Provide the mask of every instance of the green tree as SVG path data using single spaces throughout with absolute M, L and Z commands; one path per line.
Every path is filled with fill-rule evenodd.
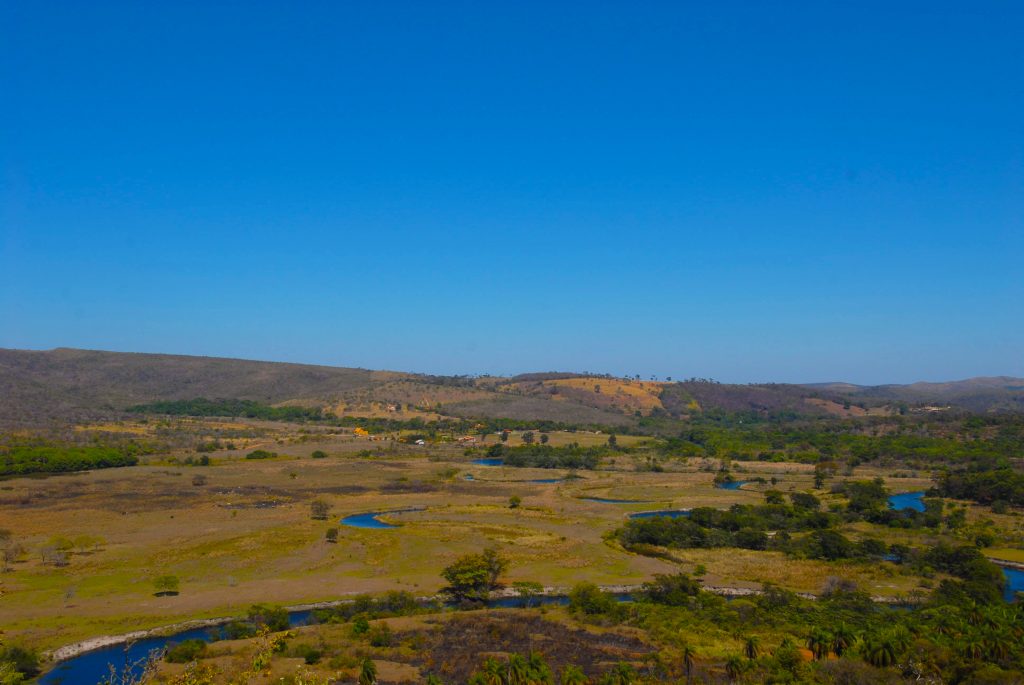
M 892 666 L 896 663 L 898 656 L 898 646 L 892 635 L 887 633 L 876 633 L 865 638 L 861 650 L 862 657 L 872 665 L 881 668 Z
M 615 600 L 610 594 L 603 591 L 593 583 L 583 582 L 575 585 L 569 593 L 569 606 L 571 610 L 590 615 L 606 614 L 612 612 L 615 607 Z
M 509 503 L 509 507 L 514 509 L 520 507 L 522 500 L 519 496 L 514 495 L 510 498 Z
M 179 580 L 177 576 L 171 575 L 164 575 L 154 578 L 153 583 L 156 596 L 177 595 L 179 590 Z
M 812 630 L 807 639 L 807 647 L 812 653 L 817 661 L 823 659 L 829 654 L 833 640 L 832 636 L 823 629 L 815 626 Z
M 833 633 L 832 646 L 832 650 L 837 656 L 842 657 L 852 646 L 855 640 L 855 635 L 848 625 L 844 623 L 840 623 L 835 629 Z
M 461 557 L 443 570 L 441 575 L 449 584 L 446 589 L 456 601 L 483 601 L 496 585 L 499 577 L 507 567 L 507 562 L 493 549 L 487 549 L 481 554 L 472 554 Z
M 521 439 L 524 444 L 529 445 L 533 444 L 534 440 L 534 433 L 531 431 L 527 431 L 521 434 Z
M 280 632 L 288 629 L 290 622 L 288 611 L 284 607 L 268 604 L 261 604 L 253 604 L 249 609 L 247 615 L 250 622 L 258 626 L 262 626 L 272 632 Z
M 549 435 L 546 433 L 541 433 L 540 438 L 540 443 L 543 444 L 547 444 L 549 441 Z
M 815 466 L 814 473 L 814 488 L 819 490 L 823 488 L 825 484 L 826 474 L 825 466 L 819 465 Z
M 688 643 L 684 643 L 681 648 L 681 659 L 686 677 L 687 684 L 689 685 L 692 681 L 693 672 L 696 658 L 696 651 Z

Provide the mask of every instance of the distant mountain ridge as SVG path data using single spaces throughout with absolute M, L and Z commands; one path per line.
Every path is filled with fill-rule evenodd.
M 180 355 L 108 352 L 61 348 L 45 351 L 0 349 L 0 426 L 27 426 L 122 415 L 129 406 L 157 401 L 213 398 L 251 400 L 267 404 L 297 404 L 322 407 L 339 415 L 402 410 L 408 416 L 448 415 L 469 418 L 507 418 L 616 426 L 634 426 L 642 417 L 659 416 L 678 419 L 713 410 L 771 415 L 837 416 L 854 417 L 871 413 L 888 414 L 895 404 L 956 406 L 975 411 L 1024 411 L 1024 379 L 1008 377 L 979 378 L 941 383 L 865 386 L 846 383 L 798 384 L 724 384 L 700 380 L 665 382 L 566 372 L 524 373 L 510 378 L 445 376 L 301 364 Z
M 839 382 L 804 385 L 808 387 L 857 399 L 918 404 L 928 403 L 945 404 L 975 411 L 1024 411 L 1024 378 L 1005 376 L 989 376 L 942 382 L 919 382 L 908 384 L 891 384 L 868 386 Z

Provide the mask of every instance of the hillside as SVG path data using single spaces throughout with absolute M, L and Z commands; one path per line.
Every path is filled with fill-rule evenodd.
M 972 379 L 947 383 L 920 383 L 909 385 L 859 386 L 843 383 L 811 385 L 773 384 L 725 384 L 703 381 L 664 382 L 560 372 L 530 373 L 509 378 L 433 376 L 398 372 L 221 358 L 61 349 L 46 351 L 0 350 L 0 425 L 24 427 L 117 415 L 130 406 L 154 401 L 194 399 L 198 397 L 251 400 L 267 404 L 300 404 L 348 415 L 436 418 L 439 414 L 469 418 L 507 418 L 625 426 L 636 424 L 638 417 L 661 416 L 683 419 L 708 411 L 780 415 L 857 417 L 870 413 L 889 413 L 893 404 L 957 406 L 975 411 L 1024 410 L 1024 380 L 1006 377 Z
M 393 374 L 356 369 L 192 356 L 104 352 L 68 349 L 57 349 L 49 351 L 0 350 L 0 422 L 29 424 L 119 411 L 134 404 L 159 400 L 211 397 L 247 399 L 270 403 L 299 399 L 323 399 L 361 388 L 367 388 L 390 379 Z

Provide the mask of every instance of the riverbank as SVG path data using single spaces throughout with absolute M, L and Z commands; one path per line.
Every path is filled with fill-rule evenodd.
M 1024 562 L 1019 562 L 991 557 L 985 557 L 991 562 L 999 566 L 1017 570 L 1024 571 Z
M 219 627 L 241 618 L 236 615 L 215 618 L 190 620 L 149 629 L 115 635 L 99 636 L 60 647 L 44 654 L 44 658 L 54 665 L 97 650 L 123 645 L 150 638 L 171 637 L 185 632 Z M 761 596 L 765 591 L 751 588 L 705 585 L 702 590 L 717 595 L 732 598 Z M 291 614 L 341 606 L 354 602 L 352 598 L 341 599 L 286 606 L 285 609 Z M 628 596 L 640 591 L 643 585 L 601 585 L 602 591 L 619 596 Z M 556 597 L 567 597 L 571 588 L 550 585 L 539 590 L 534 596 L 551 598 Z M 517 588 L 505 587 L 490 594 L 491 600 L 525 598 Z M 903 603 L 900 599 L 889 597 L 871 597 L 872 601 L 881 604 L 895 605 Z M 431 595 L 416 598 L 418 602 L 426 603 L 443 600 L 443 595 Z M 803 599 L 816 600 L 817 596 L 810 593 L 794 593 Z

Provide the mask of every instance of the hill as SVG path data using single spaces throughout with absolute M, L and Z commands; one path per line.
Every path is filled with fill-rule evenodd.
M 508 378 L 427 375 L 388 371 L 194 356 L 93 351 L 60 348 L 48 351 L 0 350 L 0 426 L 27 426 L 117 416 L 131 406 L 159 401 L 204 398 L 248 400 L 271 405 L 300 404 L 344 415 L 436 418 L 443 415 L 470 418 L 502 418 L 555 421 L 580 425 L 635 426 L 643 416 L 685 419 L 710 411 L 776 416 L 858 416 L 890 413 L 894 404 L 956 406 L 975 411 L 1024 410 L 1024 380 L 1006 377 L 980 378 L 945 383 L 869 386 L 838 383 L 811 385 L 775 384 L 725 384 L 700 380 L 669 382 L 562 372 L 528 373 Z
M 318 399 L 372 386 L 391 378 L 392 374 L 356 369 L 192 356 L 91 351 L 60 348 L 47 351 L 0 350 L 0 421 L 29 425 L 47 421 L 99 415 L 120 411 L 132 405 L 151 401 L 211 397 L 246 399 L 269 403 L 277 403 L 298 399 Z
M 1024 379 L 1006 376 L 976 377 L 962 380 L 945 382 L 920 382 L 902 385 L 894 384 L 863 386 L 846 383 L 832 383 L 812 384 L 804 386 L 854 399 L 881 402 L 899 402 L 915 405 L 951 406 L 978 412 L 1001 411 L 1024 411 Z

